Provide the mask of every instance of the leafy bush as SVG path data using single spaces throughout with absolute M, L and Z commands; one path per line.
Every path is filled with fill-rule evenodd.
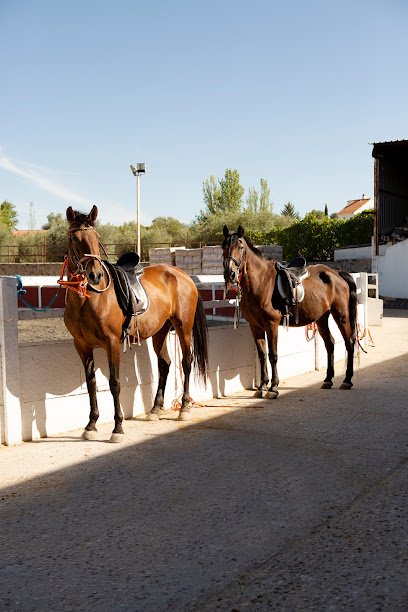
M 373 215 L 362 213 L 347 220 L 332 218 L 318 218 L 312 214 L 306 215 L 304 219 L 295 223 L 290 226 L 279 231 L 275 237 L 278 243 L 282 245 L 285 259 L 291 259 L 301 254 L 308 260 L 317 261 L 327 261 L 333 259 L 335 248 L 370 243 L 373 232 L 373 226 L 374 220 Z

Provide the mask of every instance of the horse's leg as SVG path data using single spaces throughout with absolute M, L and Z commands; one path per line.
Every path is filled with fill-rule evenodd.
M 321 388 L 325 389 L 329 389 L 333 386 L 334 366 L 334 352 L 335 344 L 334 339 L 330 331 L 329 326 L 329 320 L 330 312 L 326 312 L 321 318 L 316 321 L 316 323 L 319 332 L 324 342 L 327 353 L 327 368 L 326 377 L 321 387 Z
M 159 378 L 159 382 L 157 391 L 152 409 L 147 415 L 147 420 L 158 420 L 160 412 L 164 404 L 164 397 L 166 384 L 171 361 L 167 348 L 166 338 L 170 328 L 170 323 L 167 321 L 163 327 L 152 338 L 154 349 L 158 359 Z
M 124 433 L 122 425 L 123 419 L 123 414 L 120 403 L 120 380 L 119 376 L 120 360 L 120 345 L 119 338 L 115 337 L 108 343 L 107 350 L 110 374 L 109 383 L 111 393 L 113 398 L 114 406 L 114 415 L 115 425 L 109 442 L 122 442 L 124 438 Z
M 268 374 L 267 363 L 266 350 L 265 331 L 262 329 L 252 325 L 250 325 L 251 330 L 255 343 L 260 364 L 260 383 L 254 395 L 255 398 L 262 398 L 268 388 L 269 379 Z
M 354 369 L 354 343 L 352 331 L 349 319 L 342 314 L 334 310 L 332 312 L 335 321 L 342 335 L 347 353 L 347 358 L 346 375 L 339 389 L 351 389 L 353 385 L 352 380 Z
M 279 394 L 278 387 L 279 383 L 279 379 L 277 367 L 278 355 L 277 349 L 278 339 L 279 322 L 271 321 L 267 327 L 266 331 L 268 342 L 269 358 L 272 370 L 271 385 L 269 389 L 265 395 L 265 398 L 270 399 L 276 399 Z
M 96 423 L 98 419 L 99 415 L 96 392 L 96 382 L 93 349 L 83 345 L 74 339 L 74 344 L 83 364 L 85 372 L 86 381 L 90 404 L 90 410 L 89 421 L 83 432 L 82 437 L 83 439 L 90 440 L 96 439 L 97 433 Z
M 188 420 L 190 417 L 190 402 L 191 400 L 189 390 L 192 358 L 191 349 L 191 328 L 190 330 L 182 324 L 175 323 L 175 328 L 179 339 L 182 352 L 182 366 L 184 378 L 183 392 L 179 416 L 179 420 Z

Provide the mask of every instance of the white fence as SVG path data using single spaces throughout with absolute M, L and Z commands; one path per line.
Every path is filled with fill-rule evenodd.
M 27 342 L 18 342 L 18 317 L 27 311 L 17 308 L 16 277 L 0 277 L 0 429 L 1 443 L 11 445 L 80 428 L 88 422 L 89 402 L 83 368 L 71 340 Z M 210 373 L 208 385 L 204 388 L 192 380 L 191 397 L 198 402 L 235 393 L 258 384 L 259 376 L 258 361 L 249 326 L 243 322 L 236 331 L 231 322 L 226 320 L 224 325 L 209 328 L 209 357 Z M 148 341 L 123 354 L 121 364 L 121 401 L 125 419 L 150 411 L 158 383 L 157 360 L 152 347 L 152 341 Z M 281 381 L 291 376 L 326 367 L 326 351 L 318 335 L 310 342 L 306 341 L 305 328 L 280 330 L 278 346 L 279 356 L 278 366 Z M 113 404 L 108 381 L 109 375 L 105 353 L 98 349 L 95 353 L 98 402 L 101 422 L 113 422 Z M 172 361 L 164 404 L 169 407 L 182 390 L 179 369 L 179 353 L 174 335 L 170 334 L 169 345 Z M 368 328 L 367 274 L 355 275 L 359 288 L 359 322 L 362 330 Z M 336 342 L 335 359 L 344 361 L 345 349 L 336 325 L 331 321 L 331 329 Z M 221 300 L 211 300 L 211 308 L 225 305 Z M 213 291 L 220 288 L 219 280 L 213 282 Z M 345 363 L 337 367 L 337 373 L 344 371 Z M 212 285 L 206 278 L 202 285 Z

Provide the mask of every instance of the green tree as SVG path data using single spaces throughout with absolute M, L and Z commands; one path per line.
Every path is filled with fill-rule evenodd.
M 248 191 L 248 195 L 246 199 L 246 205 L 245 209 L 252 212 L 257 213 L 258 211 L 262 211 L 273 212 L 273 204 L 270 197 L 270 189 L 268 183 L 266 179 L 260 178 L 260 187 L 259 194 L 256 188 L 250 187 Z
M 371 239 L 374 233 L 374 210 L 367 210 L 341 222 L 340 229 L 339 239 L 340 245 L 338 246 L 347 246 L 371 244 Z
M 153 219 L 152 223 L 149 229 L 154 232 L 165 234 L 169 238 L 172 243 L 178 243 L 185 242 L 187 238 L 188 232 L 188 227 L 177 219 L 173 217 L 158 217 Z
M 6 226 L 11 230 L 13 230 L 17 227 L 18 221 L 18 215 L 15 207 L 10 201 L 4 200 L 0 205 L 0 223 L 2 223 Z
M 203 194 L 204 202 L 206 206 L 206 213 L 212 214 L 216 213 L 220 208 L 220 187 L 218 182 L 215 176 L 211 176 L 203 182 Z
M 299 255 L 303 256 L 310 261 L 326 261 L 332 259 L 333 255 L 334 249 L 340 245 L 338 224 L 342 222 L 336 220 L 332 220 L 324 218 L 320 219 L 314 215 L 309 213 L 301 220 L 297 221 L 280 232 L 279 239 L 283 249 L 285 259 L 291 259 Z
M 248 194 L 246 200 L 246 210 L 248 210 L 256 213 L 258 211 L 259 205 L 259 198 L 258 193 L 255 188 L 251 187 L 248 190 Z
M 270 189 L 268 183 L 266 179 L 261 178 L 260 181 L 260 199 L 259 197 L 260 202 L 259 207 L 260 211 L 264 211 L 273 212 L 273 204 L 270 197 Z
M 364 244 L 370 244 L 374 225 L 374 215 L 362 213 L 346 220 L 326 217 L 319 218 L 310 213 L 301 220 L 297 221 L 288 227 L 281 229 L 276 238 L 277 242 L 283 246 L 285 259 L 291 259 L 300 254 L 310 261 L 322 261 L 333 260 L 334 248 Z
M 327 216 L 324 211 L 319 210 L 315 209 L 312 209 L 308 214 L 315 216 L 318 219 L 323 219 L 327 217 Z
M 10 227 L 4 223 L 0 221 L 0 261 L 8 262 L 13 261 L 13 257 L 17 255 L 18 249 L 17 244 L 17 240 L 11 233 Z
M 242 200 L 244 193 L 244 189 L 240 183 L 240 176 L 238 170 L 226 169 L 224 178 L 219 180 L 220 188 L 220 207 L 221 211 L 228 212 L 226 211 L 235 212 L 240 211 L 242 206 Z
M 328 208 L 327 202 L 325 205 L 324 212 L 325 216 L 328 217 L 329 217 Z
M 43 262 L 44 247 L 46 247 L 46 238 L 43 233 L 34 231 L 17 237 L 16 240 L 18 247 L 18 261 L 31 263 L 34 262 Z
M 299 214 L 295 209 L 294 205 L 289 201 L 284 205 L 284 206 L 281 212 L 281 215 L 294 219 L 298 220 L 299 218 Z
M 203 183 L 203 192 L 204 202 L 206 206 L 205 210 L 200 213 L 198 219 L 205 219 L 208 215 L 215 214 L 222 212 L 240 212 L 242 205 L 242 201 L 244 193 L 244 189 L 240 183 L 240 176 L 238 170 L 226 169 L 224 177 L 217 181 L 213 175 Z
M 47 222 L 41 228 L 48 230 L 47 235 L 47 257 L 48 261 L 60 261 L 63 257 L 67 249 L 68 235 L 67 231 L 68 229 L 68 225 L 64 216 L 60 213 L 50 213 L 47 217 Z

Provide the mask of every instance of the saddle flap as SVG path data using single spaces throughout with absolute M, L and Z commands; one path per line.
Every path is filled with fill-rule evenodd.
M 294 260 L 287 265 L 284 265 L 277 263 L 277 286 L 280 294 L 287 304 L 293 306 L 301 302 L 304 298 L 305 293 L 302 281 L 309 276 L 309 272 L 306 266 L 306 259 L 299 257 Z
M 108 267 L 113 279 L 117 299 L 120 307 L 126 316 L 130 316 L 144 312 L 148 306 L 148 297 L 141 283 L 140 279 L 145 269 L 139 263 L 139 256 L 135 253 L 127 253 L 119 259 L 118 262 L 122 261 L 123 265 L 113 264 L 107 261 L 104 262 Z
M 140 314 L 146 310 L 148 306 L 148 298 L 141 282 L 141 278 L 144 272 L 144 268 L 140 263 L 140 258 L 138 254 L 134 252 L 127 252 L 118 259 L 116 266 L 124 272 L 130 289 L 135 299 L 133 306 L 133 310 L 132 314 Z

